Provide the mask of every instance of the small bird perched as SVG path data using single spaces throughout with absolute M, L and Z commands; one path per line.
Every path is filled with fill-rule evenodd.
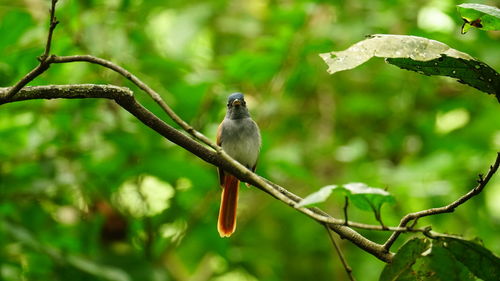
M 255 171 L 261 144 L 261 138 L 259 129 L 257 125 L 251 118 L 242 93 L 233 93 L 228 98 L 227 109 L 226 116 L 218 128 L 217 137 L 217 143 L 227 154 L 250 170 Z M 219 168 L 219 179 L 222 189 L 221 202 L 218 220 L 218 231 L 221 237 L 228 237 L 235 231 L 236 223 L 236 214 L 238 197 L 239 179 Z

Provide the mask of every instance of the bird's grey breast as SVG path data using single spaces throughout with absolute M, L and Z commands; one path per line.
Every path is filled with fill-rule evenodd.
M 256 164 L 261 144 L 261 137 L 256 123 L 251 118 L 233 119 L 226 118 L 224 119 L 221 133 L 222 141 L 221 145 L 224 151 L 230 155 L 233 158 L 248 168 L 252 169 Z

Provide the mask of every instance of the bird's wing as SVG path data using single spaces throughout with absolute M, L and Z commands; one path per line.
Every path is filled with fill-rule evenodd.
M 222 123 L 221 123 L 218 128 L 216 138 L 216 144 L 220 146 L 222 145 L 222 140 L 221 136 L 222 128 Z M 219 180 L 220 185 L 223 186 L 224 186 L 224 181 L 225 177 L 224 172 L 221 168 L 218 168 Z

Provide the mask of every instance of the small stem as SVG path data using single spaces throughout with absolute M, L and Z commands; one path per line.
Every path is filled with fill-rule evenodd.
M 348 212 L 349 200 L 348 196 L 345 196 L 345 201 L 343 209 L 345 222 L 344 225 L 348 226 L 349 225 L 348 216 Z
M 352 274 L 352 269 L 348 264 L 346 259 L 340 247 L 335 240 L 328 225 L 325 224 L 325 227 L 331 241 L 336 251 L 345 270 L 348 276 L 351 281 L 355 281 L 355 279 L 353 275 Z
M 151 97 L 163 110 L 166 114 L 186 132 L 193 136 L 196 139 L 201 141 L 213 149 L 218 152 L 221 151 L 220 147 L 213 142 L 204 135 L 196 130 L 190 125 L 178 116 L 161 97 L 160 95 L 137 77 L 122 67 L 115 64 L 107 60 L 89 55 L 76 55 L 72 56 L 59 56 L 54 58 L 53 63 L 85 62 L 87 62 L 100 65 L 116 72 L 132 82 Z M 223 154 L 223 157 L 230 157 L 226 154 Z
M 375 218 L 379 223 L 383 229 L 387 229 L 387 228 L 384 224 L 381 217 L 380 209 L 378 210 L 376 210 L 372 205 L 372 210 L 374 211 L 375 217 Z
M 8 91 L 3 100 L 7 100 L 13 96 L 22 89 L 26 85 L 48 69 L 52 61 L 52 57 L 49 55 L 51 46 L 52 36 L 53 32 L 56 27 L 58 23 L 55 17 L 55 7 L 58 0 L 52 0 L 51 4 L 50 13 L 50 17 L 49 30 L 45 49 L 43 54 L 39 58 L 39 64 L 31 71 L 27 74 L 12 87 Z
M 59 22 L 57 20 L 55 16 L 55 7 L 58 0 L 52 0 L 51 3 L 50 13 L 49 28 L 45 50 L 43 54 L 42 54 L 39 59 L 41 63 L 42 62 L 46 60 L 49 56 L 51 47 L 53 32 Z

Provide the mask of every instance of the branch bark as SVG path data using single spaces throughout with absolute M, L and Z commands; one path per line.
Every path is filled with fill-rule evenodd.
M 354 244 L 378 258 L 386 262 L 392 261 L 393 254 L 384 250 L 383 245 L 371 241 L 349 227 L 344 225 L 346 221 L 334 218 L 317 208 L 296 208 L 297 204 L 302 198 L 274 183 L 255 174 L 230 157 L 226 155 L 224 151 L 215 151 L 201 144 L 167 124 L 141 105 L 134 97 L 131 91 L 127 88 L 108 85 L 95 85 L 85 84 L 83 85 L 59 85 L 26 87 L 10 98 L 6 96 L 12 88 L 0 88 L 0 104 L 33 99 L 74 98 L 104 98 L 113 100 L 143 123 L 167 139 L 182 147 L 206 162 L 219 167 L 231 173 L 242 181 L 247 182 L 271 195 L 279 200 L 312 218 L 321 224 L 325 224 L 342 238 L 350 241 Z M 352 222 L 348 224 L 375 229 L 378 227 Z
M 133 92 L 129 89 L 125 87 L 120 87 L 112 85 L 80 84 L 76 85 L 61 85 L 33 86 L 24 87 L 12 97 L 8 98 L 4 98 L 12 87 L 4 88 L 0 88 L 0 105 L 6 103 L 37 99 L 54 99 L 61 98 L 70 99 L 93 98 L 102 98 L 115 100 L 120 99 L 133 98 Z
M 371 225 L 337 219 L 318 208 L 296 208 L 297 203 L 303 199 L 282 187 L 253 173 L 231 158 L 222 156 L 222 152 L 215 151 L 201 144 L 167 124 L 138 103 L 130 89 L 111 85 L 79 84 L 81 85 L 57 85 L 25 87 L 8 99 L 7 94 L 14 88 L 0 88 L 0 104 L 36 99 L 46 99 L 65 98 L 69 99 L 82 98 L 103 98 L 113 100 L 143 123 L 167 139 L 189 151 L 206 162 L 222 168 L 233 174 L 241 180 L 249 183 L 308 216 L 320 223 L 326 225 L 342 238 L 350 241 L 354 244 L 378 258 L 386 262 L 391 262 L 393 255 L 389 250 L 401 233 L 408 232 L 421 232 L 425 234 L 430 234 L 430 228 L 412 228 L 420 217 L 451 212 L 457 207 L 481 192 L 500 166 L 500 152 L 494 164 L 484 178 L 480 177 L 478 186 L 454 202 L 444 207 L 430 209 L 406 215 L 401 221 L 398 227 L 389 227 L 385 228 L 375 225 Z M 352 229 L 353 228 L 394 231 L 385 244 L 380 245 L 364 237 Z M 416 221 L 410 228 L 406 226 L 412 220 Z M 433 235 L 439 236 L 441 234 L 435 233 Z

